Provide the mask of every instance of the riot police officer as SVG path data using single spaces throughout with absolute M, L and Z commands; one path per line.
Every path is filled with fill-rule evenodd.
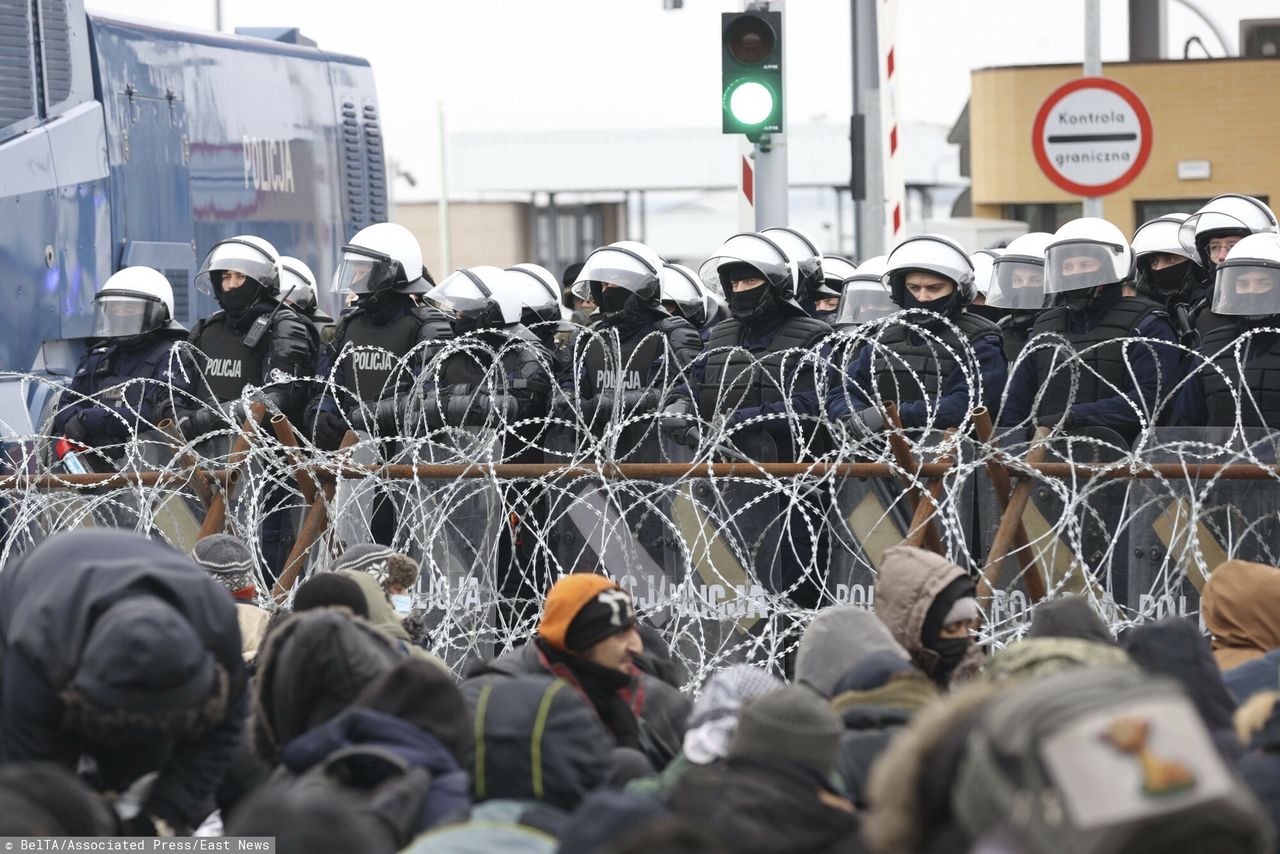
M 671 316 L 661 305 L 661 279 L 664 262 L 651 248 L 635 241 L 621 241 L 597 249 L 588 256 L 573 287 L 574 296 L 598 305 L 599 319 L 588 329 L 580 332 L 560 351 L 558 372 L 561 386 L 570 393 L 584 422 L 598 435 L 610 421 L 616 423 L 660 410 L 666 393 L 687 383 L 687 371 L 700 352 L 702 343 L 695 328 L 686 319 Z
M 1241 238 L 1217 265 L 1212 312 L 1220 319 L 1201 341 L 1195 365 L 1179 393 L 1176 406 L 1176 423 L 1185 426 L 1233 426 L 1238 422 L 1244 428 L 1280 428 L 1280 235 L 1264 233 Z
M 882 329 L 860 350 L 843 383 L 833 383 L 826 405 L 832 417 L 844 417 L 857 435 L 884 429 L 881 401 L 895 400 L 903 427 L 945 429 L 961 425 L 975 405 L 995 406 L 1004 388 L 1007 368 L 998 327 L 992 321 L 966 310 L 976 293 L 971 259 L 956 242 L 939 235 L 924 235 L 904 240 L 888 256 L 884 278 L 894 304 L 905 310 L 886 321 Z M 981 378 L 980 393 L 971 387 L 972 380 Z
M 1055 239 L 1052 234 L 1045 232 L 1030 232 L 1014 239 L 996 258 L 987 294 L 986 305 L 992 309 L 1003 311 L 1003 316 L 997 321 L 1001 331 L 1004 352 L 1010 364 L 1016 361 L 1029 339 L 1037 315 L 1045 307 L 1044 276 L 1044 256 L 1046 248 Z
M 825 255 L 822 261 L 823 282 L 814 289 L 814 317 L 835 327 L 844 282 L 856 275 L 857 265 L 848 259 L 837 255 Z
M 709 336 L 711 327 L 727 312 L 727 307 L 713 289 L 708 286 L 689 268 L 679 264 L 665 263 L 661 275 L 661 297 L 663 306 L 671 315 L 681 317 L 698 329 L 700 338 L 705 342 Z
M 1193 320 L 1193 310 L 1207 296 L 1209 280 L 1200 264 L 1198 253 L 1188 252 L 1179 240 L 1179 230 L 1187 218 L 1186 214 L 1172 213 L 1146 222 L 1135 231 L 1131 244 L 1135 259 L 1135 290 L 1137 294 L 1164 306 L 1183 346 L 1195 347 L 1197 336 Z
M 170 415 L 176 398 L 184 397 L 192 388 L 188 364 L 180 360 L 174 344 L 185 339 L 188 331 L 173 318 L 174 301 L 170 282 L 156 270 L 141 266 L 125 268 L 111 276 L 94 299 L 91 338 L 96 339 L 81 360 L 52 424 L 52 432 L 80 444 L 101 449 L 122 444 L 138 432 L 153 428 Z
M 554 353 L 560 346 L 559 337 L 566 335 L 573 328 L 569 322 L 570 310 L 564 307 L 559 284 L 552 273 L 540 265 L 529 263 L 520 263 L 506 269 L 519 275 L 504 278 L 505 284 L 517 294 L 523 305 L 520 322 L 540 340 L 548 353 Z
M 829 323 L 829 317 L 819 317 L 816 313 L 816 301 L 823 296 L 820 291 L 824 290 L 825 277 L 823 268 L 824 258 L 814 241 L 802 231 L 792 226 L 765 228 L 760 234 L 775 242 L 797 266 L 797 272 L 795 301 L 811 316 Z
M 278 253 L 268 241 L 255 236 L 243 235 L 220 241 L 210 251 L 195 281 L 203 292 L 212 293 L 222 309 L 197 323 L 189 339 L 203 357 L 197 393 L 214 406 L 190 407 L 178 424 L 184 436 L 191 440 L 228 425 L 225 415 L 238 420 L 242 413 L 232 411 L 248 385 L 260 387 L 271 406 L 296 422 L 302 410 L 301 388 L 292 378 L 309 376 L 316 359 L 309 327 L 296 312 L 281 303 L 281 272 Z
M 1276 215 L 1265 203 L 1253 197 L 1237 194 L 1225 194 L 1213 198 L 1183 222 L 1179 228 L 1178 239 L 1187 255 L 1199 259 L 1201 268 L 1212 274 L 1235 244 L 1250 234 L 1276 233 L 1278 229 Z
M 380 223 L 363 228 L 344 246 L 333 281 L 334 292 L 356 294 L 355 308 L 339 320 L 332 343 L 320 358 L 317 375 L 328 384 L 307 406 L 307 417 L 317 447 L 330 450 L 338 447 L 348 428 L 386 435 L 398 435 L 403 424 L 408 394 L 423 366 L 454 333 L 447 318 L 435 308 L 418 306 L 412 295 L 426 293 L 433 285 L 422 263 L 421 249 L 410 231 L 398 224 Z
M 332 340 L 334 329 L 334 319 L 318 307 L 315 277 L 308 265 L 296 258 L 289 256 L 282 256 L 280 260 L 282 278 L 281 291 L 285 296 L 285 304 L 292 308 L 306 321 L 312 334 L 313 345 L 318 358 L 324 347 Z
M 1104 219 L 1085 217 L 1068 222 L 1059 229 L 1045 252 L 1045 292 L 1054 303 L 1036 318 L 1028 347 L 1035 348 L 1033 357 L 1024 358 L 1014 372 L 998 423 L 1005 428 L 1060 425 L 1065 429 L 1108 428 L 1130 443 L 1144 424 L 1154 424 L 1162 400 L 1176 387 L 1179 376 L 1179 352 L 1175 347 L 1129 340 L 1139 338 L 1172 343 L 1177 340 L 1163 307 L 1142 297 L 1124 297 L 1123 286 L 1133 273 L 1133 251 L 1118 228 Z
M 856 267 L 852 274 L 843 280 L 839 285 L 840 299 L 834 324 L 837 329 L 847 329 L 861 324 L 880 320 L 896 312 L 899 308 L 893 302 L 888 290 L 883 281 L 888 256 L 881 255 L 869 258 Z
M 547 369 L 552 355 L 538 337 L 521 322 L 525 307 L 514 284 L 523 273 L 487 266 L 460 269 L 427 292 L 424 299 L 451 320 L 459 347 L 444 357 L 436 375 L 431 378 L 432 388 L 424 395 L 423 408 L 428 423 L 458 426 L 499 423 L 503 426 L 547 415 L 552 382 Z M 508 450 L 524 451 L 528 443 L 508 442 Z M 494 371 L 494 359 L 499 360 L 501 369 Z
M 713 327 L 701 365 L 702 379 L 696 404 L 704 421 L 725 421 L 732 429 L 734 444 L 753 458 L 763 461 L 795 461 L 815 438 L 820 410 L 817 391 L 822 356 L 816 350 L 833 329 L 826 323 L 810 316 L 797 300 L 798 265 L 777 241 L 764 233 L 742 233 L 729 238 L 700 269 L 701 278 L 726 290 L 732 316 Z M 793 436 L 792 415 L 807 420 Z

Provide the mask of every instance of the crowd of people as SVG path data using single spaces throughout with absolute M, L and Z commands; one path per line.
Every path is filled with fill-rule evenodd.
M 1280 806 L 1280 633 L 1266 613 L 1280 601 L 1280 568 L 1232 560 L 1215 569 L 1205 593 L 1206 638 L 1191 620 L 1174 619 L 1130 628 L 1117 638 L 1085 599 L 1069 596 L 1042 602 L 1025 637 L 993 652 L 973 640 L 982 616 L 973 581 L 963 569 L 935 553 L 904 545 L 887 551 L 877 580 L 873 611 L 841 604 L 813 613 L 785 674 L 748 661 L 727 662 L 701 685 L 691 684 L 665 639 L 607 574 L 570 572 L 550 585 L 533 636 L 455 674 L 430 652 L 429 632 L 398 615 L 393 600 L 417 581 L 418 564 L 385 546 L 354 545 L 279 605 L 255 589 L 255 557 L 242 541 L 222 533 L 202 539 L 190 557 L 130 531 L 106 529 L 61 533 L 11 562 L 0 576 L 0 836 L 230 835 L 275 838 L 280 852 L 570 852 L 574 854 L 733 852 L 1267 852 L 1275 849 Z
M 822 608 L 802 579 L 830 547 L 804 523 L 788 526 L 790 556 L 764 584 L 812 613 L 784 672 L 730 659 L 703 684 L 693 684 L 670 647 L 690 642 L 649 625 L 615 577 L 631 568 L 603 565 L 588 573 L 524 566 L 533 559 L 513 535 L 502 592 L 540 605 L 534 635 L 452 672 L 433 653 L 431 626 L 411 608 L 420 570 L 392 546 L 397 507 L 381 500 L 369 519 L 370 543 L 355 543 L 284 595 L 266 589 L 293 542 L 287 513 L 267 514 L 254 550 L 228 534 L 202 538 L 190 558 L 138 535 L 108 529 L 60 534 L 9 561 L 0 574 L 0 815 L 6 835 L 220 834 L 276 836 L 285 851 L 1156 851 L 1271 851 L 1280 810 L 1280 630 L 1268 615 L 1277 568 L 1228 560 L 1204 586 L 1203 615 L 1214 649 L 1192 622 L 1176 620 L 1131 628 L 1118 640 L 1083 599 L 1040 603 L 1027 637 L 995 651 L 974 642 L 983 615 L 968 571 L 933 553 L 904 546 L 886 551 L 875 582 L 874 609 Z M 257 402 L 293 423 L 305 450 L 333 452 L 355 435 L 382 437 L 387 460 L 397 442 L 493 429 L 503 461 L 540 462 L 607 439 L 615 458 L 641 460 L 653 442 L 713 457 L 794 462 L 873 445 L 889 431 L 966 430 L 984 407 L 1006 437 L 1024 441 L 1037 427 L 1128 445 L 1153 426 L 1280 427 L 1280 229 L 1260 200 L 1232 194 L 1144 224 L 1130 240 L 1108 221 L 1086 217 L 973 254 L 941 235 L 916 236 L 861 264 L 822 254 L 803 233 L 785 227 L 732 236 L 695 272 L 632 240 L 602 246 L 560 278 L 534 264 L 460 269 L 435 284 L 409 231 L 388 222 L 360 230 L 343 249 L 331 287 L 349 302 L 335 321 L 319 311 L 311 269 L 254 235 L 225 239 L 211 250 L 197 279 L 222 308 L 189 332 L 176 322 L 170 282 L 155 269 L 128 267 L 108 279 L 94 301 L 94 339 L 49 425 L 63 464 L 114 465 L 138 435 L 172 421 L 177 442 L 212 457 Z

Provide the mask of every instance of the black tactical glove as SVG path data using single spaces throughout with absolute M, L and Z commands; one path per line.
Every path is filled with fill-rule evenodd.
M 374 404 L 359 404 L 348 413 L 348 418 L 353 428 L 374 435 L 396 435 L 399 431 L 399 422 L 401 413 L 399 402 L 394 398 L 385 398 Z
M 622 408 L 624 413 L 632 415 L 655 410 L 659 402 L 659 395 L 654 390 L 632 390 L 623 392 L 622 399 Z
M 316 413 L 313 432 L 315 445 L 324 450 L 336 450 L 340 445 L 350 426 L 340 413 L 322 410 Z
M 85 416 L 83 411 L 78 411 L 68 419 L 63 428 L 63 435 L 68 439 L 81 444 L 88 444 L 89 431 L 86 422 Z
M 176 426 L 182 437 L 188 441 L 195 441 L 218 429 L 225 429 L 226 425 L 218 413 L 209 408 L 201 408 L 179 419 Z

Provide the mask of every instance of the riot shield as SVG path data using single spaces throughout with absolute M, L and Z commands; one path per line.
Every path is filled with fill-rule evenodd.
M 1128 593 L 1129 482 L 1125 479 L 1107 479 L 1082 475 L 1060 479 L 1033 474 L 1033 486 L 1021 520 L 1028 541 L 1024 547 L 1014 546 L 991 579 L 993 591 L 986 618 L 986 630 L 993 639 L 1019 637 L 1030 623 L 1034 600 L 1022 564 L 1042 578 L 1048 597 L 1074 593 L 1088 598 L 1105 613 L 1113 614 L 1117 605 L 1123 605 Z M 1105 428 L 1085 428 L 1053 435 L 1043 461 L 1102 467 L 1128 459 L 1127 443 L 1119 434 Z M 977 531 L 981 563 L 985 565 L 1004 514 L 989 475 L 984 471 L 977 477 Z M 1004 437 L 1003 452 L 1015 459 L 1025 459 L 1031 446 L 1020 438 Z M 1011 464 L 1009 474 L 1021 473 Z
M 1134 619 L 1145 621 L 1171 616 L 1199 614 L 1200 592 L 1209 573 L 1224 560 L 1234 558 L 1274 565 L 1280 562 L 1280 484 L 1275 477 L 1252 480 L 1175 476 L 1135 481 L 1130 539 L 1128 607 Z M 1279 435 L 1264 428 L 1201 427 L 1195 428 L 1159 428 L 1153 432 L 1140 456 L 1141 463 L 1275 464 Z

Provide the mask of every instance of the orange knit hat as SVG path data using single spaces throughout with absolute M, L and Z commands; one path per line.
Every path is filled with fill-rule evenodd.
M 557 650 L 567 651 L 566 638 L 569 628 L 579 611 L 601 592 L 610 589 L 621 589 L 617 584 L 604 576 L 590 573 L 571 573 L 560 578 L 548 593 L 538 630 L 540 637 Z

